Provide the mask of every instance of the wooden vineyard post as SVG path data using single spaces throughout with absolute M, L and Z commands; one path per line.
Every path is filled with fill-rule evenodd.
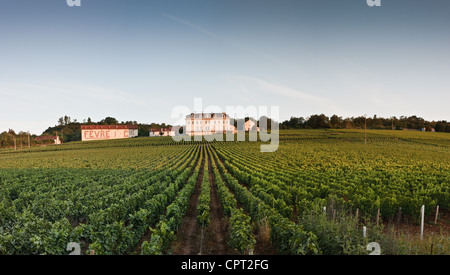
M 366 121 L 366 114 L 365 117 L 365 125 L 364 130 L 365 140 L 365 144 L 367 144 L 367 138 L 366 127 L 367 129 L 366 124 L 367 124 Z
M 356 220 L 357 221 L 358 221 L 359 215 L 359 208 L 357 208 L 356 211 L 356 216 L 355 214 Z
M 363 226 L 363 238 L 366 238 L 367 231 L 366 226 Z
M 439 205 L 437 205 L 436 209 L 435 222 L 433 223 L 437 224 L 438 217 L 439 213 Z
M 402 210 L 400 206 L 397 219 L 397 225 L 400 223 L 401 219 L 401 214 L 402 216 L 401 210 Z
M 380 213 L 380 209 L 378 208 L 377 212 L 377 216 L 376 221 L 377 226 L 379 226 Z
M 424 204 L 421 208 L 421 235 L 420 239 L 423 240 L 424 224 L 424 216 L 425 208 Z

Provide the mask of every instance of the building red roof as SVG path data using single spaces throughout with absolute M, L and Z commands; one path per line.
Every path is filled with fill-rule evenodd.
M 170 127 L 168 128 L 154 129 L 150 129 L 151 132 L 168 132 L 172 131 L 172 127 Z
M 108 129 L 138 129 L 138 126 L 136 125 L 81 125 L 81 130 L 91 130 Z
M 56 140 L 57 138 L 57 136 L 39 136 L 41 137 L 36 137 L 35 139 L 36 141 L 45 140 Z

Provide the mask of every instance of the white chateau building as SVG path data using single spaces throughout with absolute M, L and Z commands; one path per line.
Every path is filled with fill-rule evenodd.
M 186 116 L 186 134 L 191 136 L 196 135 L 208 135 L 220 133 L 225 133 L 229 132 L 236 133 L 236 128 L 231 122 L 229 115 L 225 113 L 192 113 Z

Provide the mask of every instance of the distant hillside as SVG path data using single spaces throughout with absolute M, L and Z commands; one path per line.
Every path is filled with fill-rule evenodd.
M 312 115 L 306 118 L 300 117 L 291 117 L 290 120 L 283 121 L 280 125 L 280 129 L 328 129 L 326 128 L 335 129 L 362 129 L 366 127 L 369 129 L 384 129 L 407 130 L 420 130 L 440 132 L 450 132 L 450 123 L 444 120 L 440 121 L 428 121 L 420 117 L 414 116 L 405 116 L 385 118 L 375 116 L 371 117 L 358 116 L 358 117 L 345 118 L 335 115 L 329 117 L 323 114 L 319 115 Z

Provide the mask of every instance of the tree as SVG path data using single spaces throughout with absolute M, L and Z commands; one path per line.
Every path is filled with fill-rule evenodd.
M 13 138 L 14 149 L 16 150 L 17 146 L 16 148 L 17 144 L 16 141 L 17 135 L 14 130 L 10 129 L 9 128 L 8 134 L 9 132 L 9 136 L 10 134 Z
M 342 126 L 342 117 L 336 116 L 338 115 L 333 115 L 330 119 L 330 126 L 333 128 L 341 128 Z
M 99 122 L 101 123 L 99 124 L 106 125 L 114 125 L 119 124 L 118 120 L 112 117 L 107 117 Z
M 9 147 L 13 145 L 13 143 L 11 139 L 11 135 L 7 132 L 5 131 L 0 134 L 0 146 L 3 147 Z
M 289 121 L 288 120 L 287 125 L 291 128 L 297 129 L 302 128 L 305 121 L 306 120 L 302 117 L 291 117 Z
M 450 127 L 448 122 L 446 121 L 437 121 L 435 125 L 435 131 L 438 132 L 450 132 Z
M 385 128 L 383 121 L 384 119 L 377 117 L 377 115 L 374 115 L 373 118 L 367 118 L 367 126 L 368 128 L 379 129 Z
M 306 122 L 306 126 L 310 128 L 317 129 L 330 128 L 330 122 L 328 117 L 323 114 L 319 115 L 312 115 Z
M 70 124 L 71 122 L 71 118 L 69 116 L 65 115 L 64 118 L 64 125 L 66 126 Z

